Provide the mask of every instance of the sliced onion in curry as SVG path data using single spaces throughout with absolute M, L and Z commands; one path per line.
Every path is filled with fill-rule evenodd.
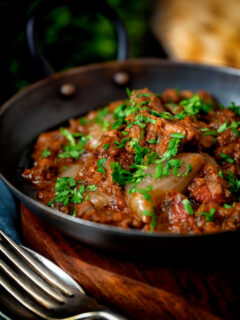
M 58 176 L 62 178 L 63 177 L 70 177 L 75 179 L 79 171 L 82 166 L 82 164 L 76 163 L 74 164 L 72 164 L 68 166 L 66 170 L 62 171 Z
M 96 191 L 92 191 L 94 192 L 89 192 L 89 199 L 96 209 L 97 208 L 102 208 L 106 205 L 110 204 L 111 200 L 112 197 L 108 194 L 104 192 Z
M 137 188 L 146 189 L 146 187 L 150 185 L 152 186 L 152 190 L 150 193 L 152 197 L 152 203 L 148 200 L 144 199 L 143 193 L 138 192 L 128 193 L 132 186 L 131 184 L 126 187 L 126 195 L 128 202 L 130 208 L 138 215 L 142 217 L 144 222 L 150 218 L 142 215 L 143 210 L 152 211 L 152 206 L 156 206 L 160 204 L 164 195 L 167 191 L 174 190 L 178 192 L 185 193 L 189 184 L 205 163 L 204 157 L 200 154 L 194 153 L 182 153 L 177 156 L 176 159 L 183 161 L 182 165 L 178 172 L 179 172 L 179 176 L 175 176 L 172 172 L 167 176 L 154 180 L 154 175 L 156 167 L 156 163 L 151 165 L 144 171 L 152 176 L 147 176 L 136 186 Z M 192 170 L 188 175 L 183 176 L 187 169 L 187 164 L 191 164 Z

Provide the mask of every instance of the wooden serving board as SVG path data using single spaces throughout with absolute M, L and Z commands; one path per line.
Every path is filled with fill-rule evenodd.
M 22 205 L 21 210 L 23 237 L 26 245 L 52 260 L 79 282 L 86 292 L 94 297 L 101 303 L 107 305 L 133 320 L 165 320 L 172 319 L 187 320 L 198 319 L 202 320 L 225 319 L 240 319 L 240 265 L 236 259 L 228 263 L 215 263 L 208 260 L 204 261 L 204 257 L 201 265 L 197 264 L 184 265 L 184 261 L 178 263 L 160 264 L 150 265 L 148 261 L 136 262 L 120 259 L 99 252 L 63 235 L 56 229 L 30 212 L 27 208 Z

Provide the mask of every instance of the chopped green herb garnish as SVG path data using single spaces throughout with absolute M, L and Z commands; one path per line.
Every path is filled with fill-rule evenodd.
M 63 166 L 61 170 L 64 171 L 69 167 L 67 166 Z
M 136 95 L 136 98 L 142 97 L 146 97 L 151 98 L 152 94 L 150 93 L 140 93 Z
M 147 165 L 150 164 L 155 163 L 155 160 L 159 159 L 159 156 L 157 152 L 153 152 L 151 153 L 146 155 L 146 160 L 145 164 Z
M 151 200 L 152 197 L 150 193 L 151 190 L 147 189 L 149 190 L 145 189 L 147 190 L 140 188 L 133 188 L 132 190 L 131 188 L 131 193 L 137 192 L 142 194 L 145 200 Z M 150 187 L 152 186 L 147 186 Z
M 113 170 L 112 175 L 113 180 L 114 184 L 116 182 L 122 187 L 124 187 L 127 182 L 131 179 L 132 175 L 132 173 L 131 172 L 126 170 L 122 168 L 118 162 L 111 162 L 110 165 L 111 169 Z
M 153 217 L 152 218 L 151 225 L 150 223 L 151 231 L 153 231 L 156 225 L 156 215 L 153 207 L 152 210 L 153 211 L 144 210 L 142 211 L 142 215 L 149 216 Z
M 233 111 L 234 111 L 235 114 L 239 116 L 240 116 L 240 106 L 236 106 L 234 102 L 231 102 L 231 103 L 227 108 Z
M 150 110 L 150 113 L 155 116 L 161 118 L 168 120 L 170 119 L 174 119 L 174 117 L 171 113 L 167 112 L 162 112 L 160 113 L 154 110 Z
M 227 209 L 231 209 L 232 207 L 232 206 L 225 203 L 224 205 L 223 203 L 223 207 Z
M 107 150 L 109 148 L 110 144 L 104 144 L 103 147 L 104 150 Z
M 101 158 L 103 159 L 98 160 L 97 165 L 98 167 L 97 172 L 102 172 L 100 173 L 106 174 L 105 168 L 103 167 L 103 163 L 106 163 L 107 159 L 105 158 Z
M 218 133 L 221 133 L 227 129 L 228 125 L 228 120 L 227 120 L 217 129 Z
M 136 164 L 142 164 L 145 156 L 147 154 L 151 151 L 151 148 L 145 148 L 140 146 L 139 144 L 139 140 L 136 138 L 132 141 L 130 141 L 130 147 L 132 147 L 135 153 L 134 160 Z
M 230 163 L 234 163 L 234 160 L 228 155 L 224 153 L 220 153 L 219 156 L 227 162 Z
M 207 135 L 213 136 L 217 136 L 217 133 L 214 131 L 213 130 L 205 132 L 201 135 L 205 136 L 209 136 Z
M 170 173 L 170 169 L 172 169 L 172 171 L 175 176 L 179 176 L 178 170 L 180 169 L 183 163 L 183 161 L 181 161 L 178 159 L 171 159 L 164 165 L 163 163 L 159 163 L 156 167 L 154 178 L 155 180 L 164 176 L 168 176 Z
M 83 195 L 85 191 L 85 187 L 86 186 L 82 185 L 78 188 L 77 189 L 77 184 L 75 180 L 73 178 L 69 177 L 65 177 L 61 178 L 57 178 L 55 186 L 55 191 L 56 197 L 53 198 L 48 204 L 49 206 L 54 207 L 54 202 L 62 203 L 65 206 L 67 206 L 69 202 L 75 203 L 81 203 L 83 199 Z
M 151 144 L 155 144 L 159 143 L 160 139 L 160 138 L 156 139 L 152 139 L 148 140 L 148 143 Z
M 182 134 L 180 139 L 180 135 L 179 134 L 178 138 L 172 138 L 169 142 L 168 148 L 166 152 L 162 155 L 161 162 L 163 162 L 170 159 L 172 157 L 176 156 L 176 155 L 178 152 L 178 147 L 181 141 L 181 139 L 185 136 Z
M 79 159 L 79 158 L 84 152 L 84 147 L 89 139 L 90 139 L 90 136 L 83 136 L 82 134 L 78 133 L 72 133 L 65 128 L 60 128 L 61 133 L 64 137 L 68 139 L 69 143 L 69 144 L 63 147 L 64 152 L 59 153 L 58 156 L 60 158 L 70 158 Z M 75 134 L 76 138 L 74 136 Z
M 123 148 L 127 142 L 128 142 L 132 139 L 129 137 L 125 138 L 123 138 L 121 142 L 121 143 L 118 141 L 114 141 L 114 143 L 116 146 L 116 148 Z
M 128 183 L 132 183 L 132 187 L 131 188 L 129 191 L 130 194 L 133 189 L 134 189 L 136 185 L 142 181 L 145 177 L 150 176 L 152 175 L 148 173 L 146 173 L 145 169 L 149 168 L 145 165 L 137 165 L 135 164 L 130 167 L 137 170 L 133 173 L 131 175 L 128 181 Z
M 129 98 L 130 98 L 132 94 L 129 88 L 127 86 L 126 91 Z
M 205 136 L 209 135 L 213 136 L 217 136 L 217 133 L 215 131 L 211 130 L 208 128 L 200 128 L 200 131 L 205 132 L 201 135 Z
M 182 106 L 184 110 L 176 114 L 175 117 L 177 119 L 183 119 L 186 117 L 190 116 L 194 116 L 202 112 L 204 113 L 208 113 L 212 108 L 213 107 L 212 103 L 206 103 L 197 95 L 199 94 L 195 94 L 194 96 L 188 99 L 185 99 L 180 102 L 181 107 Z
M 88 191 L 96 191 L 97 187 L 97 185 L 89 185 L 88 187 Z
M 192 170 L 192 166 L 189 164 L 187 164 L 187 169 L 185 173 L 183 175 L 184 177 L 188 175 Z
M 88 122 L 89 121 L 85 118 L 81 118 L 80 117 L 79 122 L 81 125 L 86 125 Z
M 171 134 L 170 137 L 175 138 L 181 139 L 184 138 L 184 134 L 180 132 L 178 132 Z
M 206 222 L 209 222 L 214 220 L 214 214 L 216 210 L 217 209 L 211 208 L 209 213 L 203 212 L 198 213 L 201 215 L 204 215 L 206 218 Z
M 193 215 L 194 213 L 194 211 L 189 200 L 188 199 L 184 199 L 183 201 L 182 199 L 182 203 L 184 208 L 187 212 L 189 215 Z
M 182 138 L 184 137 L 183 133 L 175 133 L 169 136 L 173 137 L 169 142 L 168 148 L 166 152 L 164 153 L 160 159 L 155 161 L 157 164 L 155 172 L 154 179 L 160 178 L 169 174 L 170 173 L 170 169 L 173 168 L 173 173 L 178 176 L 178 170 L 181 166 L 183 162 L 178 160 L 179 159 L 175 159 L 169 160 L 173 157 L 178 153 L 178 147 L 180 143 Z M 164 168 L 163 162 L 166 162 L 164 161 L 168 161 Z M 177 138 L 174 137 L 177 136 Z
M 147 123 L 156 124 L 156 120 L 144 115 L 140 114 L 135 117 L 136 120 L 132 122 L 128 125 L 128 128 L 132 127 L 134 124 L 139 126 L 144 129 L 145 128 Z
M 71 132 L 65 128 L 61 127 L 60 129 L 61 135 L 65 137 L 69 142 L 69 143 L 73 145 L 75 144 L 75 140 Z
M 43 158 L 47 158 L 50 154 L 51 156 L 51 151 L 49 151 L 49 150 L 45 148 L 42 153 L 41 156 Z
M 143 195 L 144 199 L 152 203 L 152 194 L 151 196 L 152 187 L 153 186 L 149 185 L 145 188 L 147 189 L 137 188 L 131 188 L 129 192 L 132 193 L 137 192 Z M 142 213 L 142 215 L 149 216 L 153 217 L 152 218 L 150 226 L 151 227 L 151 231 L 153 231 L 156 225 L 156 217 L 154 209 L 154 207 L 152 207 L 152 211 L 147 210 L 143 210 Z
M 240 180 L 239 180 L 235 178 L 233 173 L 231 171 L 227 171 L 227 172 L 226 176 L 222 171 L 219 171 L 219 176 L 224 179 L 227 180 L 230 188 L 230 192 L 232 193 L 236 193 L 239 192 L 240 188 Z
M 72 213 L 72 217 L 76 217 L 76 209 L 75 207 Z
M 110 108 L 106 107 L 105 108 L 99 111 L 98 110 L 98 114 L 97 117 L 94 118 L 94 122 L 98 124 L 103 130 L 104 131 L 106 131 L 110 126 L 111 125 L 109 121 L 103 118 L 105 117 L 105 116 L 109 114 L 109 109 Z
M 229 121 L 228 118 L 218 129 L 217 131 L 220 133 L 224 132 L 223 131 L 231 129 L 234 134 L 238 137 L 239 137 L 239 133 L 237 129 L 240 125 L 240 121 L 234 122 L 236 121 L 232 121 L 230 125 L 228 125 Z

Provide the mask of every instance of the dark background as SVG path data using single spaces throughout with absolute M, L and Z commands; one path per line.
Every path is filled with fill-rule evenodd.
M 88 0 L 88 1 L 75 0 L 78 4 L 80 10 L 72 10 L 67 5 L 63 5 L 52 10 L 41 18 L 38 35 L 40 46 L 43 52 L 56 72 L 62 70 L 72 67 L 101 61 L 114 60 L 116 56 L 117 46 L 115 33 L 112 24 L 104 17 L 96 13 L 95 1 Z M 16 92 L 25 86 L 41 78 L 32 60 L 27 47 L 25 31 L 27 18 L 32 10 L 40 3 L 47 2 L 44 0 L 0 0 L 1 55 L 0 66 L 1 66 L 0 95 L 0 105 Z M 162 56 L 162 50 L 160 46 L 154 38 L 150 30 L 150 23 L 152 10 L 154 10 L 154 0 L 106 0 L 107 3 L 114 8 L 121 18 L 125 25 L 129 36 L 130 54 L 130 58 L 149 56 Z M 48 0 L 47 4 L 52 2 Z

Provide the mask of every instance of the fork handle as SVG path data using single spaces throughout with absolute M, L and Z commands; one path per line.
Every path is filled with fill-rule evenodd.
M 83 294 L 79 299 L 79 308 L 78 310 L 79 314 L 75 315 L 62 319 L 63 320 L 94 320 L 96 319 L 101 320 L 126 320 L 128 319 L 123 316 L 116 313 L 116 312 L 109 309 L 105 306 L 100 304 L 93 298 L 87 295 Z
M 128 319 L 112 311 L 108 310 L 99 310 L 101 311 L 96 311 L 88 312 L 77 315 L 68 318 L 62 319 L 65 320 L 92 320 L 96 319 L 101 320 L 126 320 Z

